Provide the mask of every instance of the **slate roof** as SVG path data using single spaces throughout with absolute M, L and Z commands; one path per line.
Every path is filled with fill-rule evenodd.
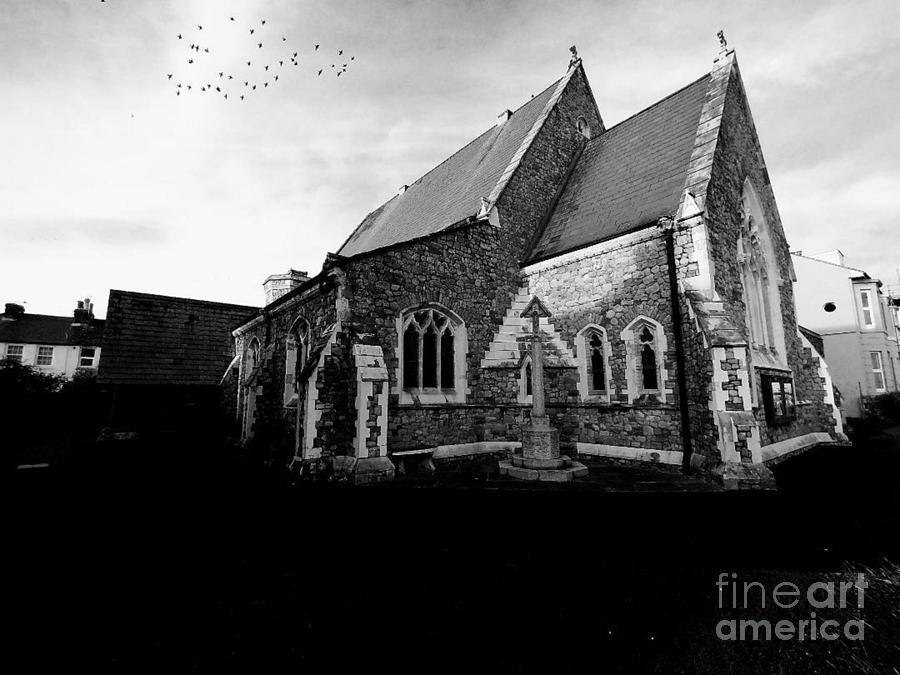
M 657 221 L 661 216 L 672 217 L 676 212 L 685 182 L 710 75 L 706 75 L 693 83 L 600 134 L 587 144 L 531 254 L 529 263 L 545 259 L 620 235 Z
M 557 80 L 545 90 L 515 111 L 510 118 L 501 125 L 491 128 L 409 186 L 405 192 L 396 196 L 368 215 L 344 243 L 338 253 L 348 257 L 436 233 L 477 213 L 481 207 L 480 197 L 488 197 L 552 96 L 561 80 Z
M 74 317 L 55 316 L 25 313 L 13 320 L 0 320 L 0 343 L 10 343 L 48 345 L 101 346 L 104 328 L 104 320 L 92 319 L 88 325 L 73 326 Z
M 233 356 L 233 341 L 231 333 L 233 327 L 260 310 L 254 307 L 115 290 L 110 291 L 101 362 L 98 374 L 99 382 L 107 384 L 139 384 L 218 385 Z

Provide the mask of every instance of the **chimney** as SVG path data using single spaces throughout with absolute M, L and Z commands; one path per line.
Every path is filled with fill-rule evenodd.
M 497 126 L 500 126 L 510 119 L 513 114 L 510 110 L 507 109 L 500 113 L 497 118 Z
M 282 274 L 277 274 L 267 277 L 263 284 L 265 295 L 265 305 L 267 306 L 293 289 L 309 280 L 307 272 L 291 269 L 287 272 Z
M 77 301 L 77 306 L 73 313 L 73 325 L 82 325 L 89 324 L 93 317 L 92 308 L 92 304 L 89 298 L 84 298 L 86 299 Z
M 16 303 L 5 303 L 5 310 L 2 316 L 2 320 L 14 320 L 21 317 L 25 313 L 24 306 Z

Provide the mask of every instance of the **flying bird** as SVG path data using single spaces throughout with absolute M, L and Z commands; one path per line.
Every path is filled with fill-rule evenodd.
M 188 90 L 191 90 L 192 89 L 192 85 L 188 84 L 187 87 Z
M 244 82 L 245 87 L 248 86 L 249 86 L 249 82 L 247 81 Z
M 250 32 L 251 35 L 254 34 L 254 29 L 252 28 L 251 27 Z
M 189 59 L 188 62 L 189 64 L 193 64 L 193 59 Z
M 339 50 L 338 55 L 342 55 L 343 51 L 344 50 Z
M 261 41 L 259 44 L 258 42 L 258 47 L 261 48 L 262 48 L 263 44 Z
M 286 41 L 286 37 L 283 36 L 282 39 L 283 42 Z
M 181 94 L 180 90 L 176 90 L 176 95 L 180 96 L 180 92 Z
M 254 84 L 252 87 L 252 90 L 255 90 L 257 87 L 258 86 Z
M 343 71 L 339 71 L 337 74 L 337 76 L 338 78 Z
M 232 17 L 234 16 L 230 17 L 230 21 L 233 21 L 231 22 L 235 21 L 234 17 Z
M 355 58 L 354 56 L 351 56 L 351 60 L 352 62 Z
M 219 77 L 222 78 L 224 74 L 223 72 L 219 72 Z
M 279 61 L 279 65 L 280 67 L 283 66 L 283 61 Z
M 264 85 L 264 87 L 267 87 L 268 86 L 268 82 L 265 82 Z
M 204 52 L 209 53 L 209 48 L 207 47 L 208 48 L 204 48 Z
M 233 79 L 233 76 L 229 74 L 228 77 L 229 80 Z
M 198 25 L 198 30 L 202 30 L 203 26 L 202 28 L 202 25 Z
M 317 44 L 316 43 L 314 51 L 319 49 L 317 48 L 321 45 Z
M 251 63 L 249 60 L 247 63 L 247 66 L 250 66 L 251 64 Z
M 265 71 L 268 71 L 269 67 L 269 65 L 266 65 L 264 68 Z
M 277 81 L 278 79 L 278 75 L 275 75 L 274 80 Z
M 261 20 L 261 25 L 265 25 L 266 21 L 265 20 Z
M 244 95 L 241 95 L 240 98 L 242 100 L 244 100 Z
M 293 54 L 293 58 L 297 59 L 298 52 L 295 51 Z
M 318 76 L 320 76 L 322 74 L 323 70 L 321 68 L 318 72 Z
M 182 34 L 179 33 L 177 36 L 177 37 L 180 41 L 182 38 Z
M 217 86 L 216 89 L 217 92 L 221 93 L 221 91 L 220 87 Z
M 224 97 L 227 101 L 228 96 L 227 92 L 226 94 L 225 92 Z
M 174 74 L 167 74 L 167 78 L 170 80 L 172 79 L 173 75 Z

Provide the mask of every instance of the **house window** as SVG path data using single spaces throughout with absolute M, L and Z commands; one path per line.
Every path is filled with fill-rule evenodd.
M 52 365 L 53 347 L 47 346 L 39 346 L 38 351 L 36 365 L 41 366 L 48 366 Z
M 665 403 L 666 393 L 672 393 L 665 388 L 667 376 L 664 363 L 664 359 L 667 348 L 667 342 L 661 325 L 653 319 L 641 316 L 631 322 L 621 335 L 626 347 L 626 375 L 629 403 L 646 395 Z
M 81 367 L 93 367 L 96 352 L 96 348 L 88 347 L 82 347 L 80 352 L 79 365 Z
M 285 406 L 295 405 L 299 396 L 299 379 L 309 357 L 309 325 L 303 318 L 298 318 L 290 330 L 285 341 L 285 370 L 283 396 Z
M 872 366 L 872 370 L 876 393 L 884 393 L 886 390 L 886 384 L 883 365 L 883 359 L 881 351 L 871 351 L 870 355 Z
M 400 369 L 398 380 L 401 385 L 401 403 L 410 403 L 415 396 L 424 402 L 439 402 L 464 401 L 465 391 L 465 356 L 467 348 L 465 326 L 461 319 L 448 310 L 434 304 L 402 313 L 400 323 L 399 359 Z
M 870 290 L 861 290 L 860 293 L 863 323 L 865 328 L 875 328 L 873 305 L 872 300 L 872 294 Z
M 6 359 L 12 361 L 21 363 L 22 362 L 24 346 L 22 345 L 7 345 L 6 354 Z
M 795 402 L 792 379 L 787 376 L 763 375 L 761 380 L 764 407 L 767 423 L 775 425 L 787 423 L 795 419 Z

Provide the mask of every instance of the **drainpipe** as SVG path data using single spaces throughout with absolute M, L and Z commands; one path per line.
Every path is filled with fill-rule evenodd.
M 665 232 L 666 249 L 670 294 L 672 320 L 676 352 L 676 362 L 678 373 L 678 382 L 679 404 L 681 420 L 681 431 L 683 450 L 683 460 L 682 469 L 684 474 L 691 474 L 691 457 L 693 453 L 688 402 L 686 378 L 686 358 L 685 360 L 681 312 L 676 269 L 674 239 L 675 223 L 669 219 L 660 219 L 660 224 Z

